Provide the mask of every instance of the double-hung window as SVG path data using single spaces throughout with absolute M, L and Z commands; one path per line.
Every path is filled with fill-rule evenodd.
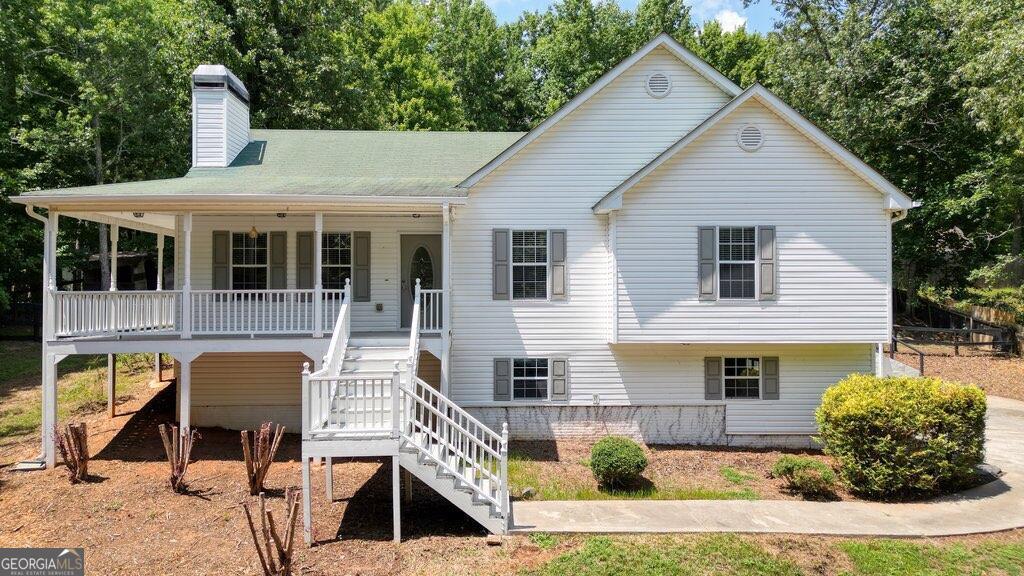
M 511 265 L 512 281 L 512 296 L 513 300 L 538 299 L 546 299 L 548 295 L 548 234 L 546 230 L 513 230 L 512 235 L 512 261 Z
M 757 245 L 755 227 L 720 227 L 718 233 L 719 298 L 732 299 L 754 299 L 756 294 L 756 282 L 755 278 Z
M 549 363 L 547 358 L 520 358 L 512 360 L 512 400 L 547 400 L 549 396 Z
M 232 233 L 231 282 L 233 290 L 267 290 L 268 268 L 268 246 L 266 233 L 261 233 L 253 236 L 247 233 Z
M 755 357 L 725 357 L 724 362 L 724 372 L 723 376 L 724 394 L 725 399 L 760 399 L 761 373 L 760 359 Z
M 352 252 L 351 233 L 324 233 L 322 239 L 322 284 L 324 289 L 344 289 L 346 279 L 350 279 L 352 275 Z

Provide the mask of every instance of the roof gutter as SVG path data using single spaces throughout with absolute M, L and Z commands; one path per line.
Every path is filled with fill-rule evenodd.
M 43 223 L 45 227 L 48 223 L 48 220 L 40 214 L 36 213 L 33 205 L 25 204 L 25 212 L 31 217 Z
M 43 206 L 58 205 L 64 207 L 80 206 L 85 207 L 95 207 L 99 205 L 122 205 L 130 204 L 134 206 L 166 204 L 180 209 L 182 203 L 187 203 L 190 208 L 200 208 L 200 204 L 223 206 L 228 205 L 238 209 L 239 203 L 274 205 L 320 206 L 325 205 L 340 207 L 346 204 L 402 206 L 407 205 L 435 205 L 440 206 L 444 204 L 461 205 L 466 203 L 466 197 L 431 196 L 427 197 L 401 196 L 290 195 L 264 194 L 189 194 L 167 195 L 139 195 L 121 194 L 80 196 L 55 194 L 51 195 L 17 196 L 9 198 L 11 201 L 28 206 Z

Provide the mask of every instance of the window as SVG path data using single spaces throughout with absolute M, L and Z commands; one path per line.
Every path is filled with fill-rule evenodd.
M 726 399 L 760 399 L 760 358 L 724 358 L 724 395 Z
M 755 276 L 756 248 L 756 229 L 752 227 L 720 227 L 719 232 L 719 298 L 747 299 L 753 299 L 756 293 Z
M 254 238 L 247 233 L 232 233 L 232 265 L 231 274 L 232 290 L 267 290 L 268 266 L 268 250 L 267 233 L 256 234 Z
M 346 279 L 351 278 L 352 251 L 351 246 L 351 233 L 324 233 L 322 237 L 322 286 L 326 289 L 344 289 Z
M 531 231 L 512 231 L 512 299 L 547 299 L 547 277 L 548 261 L 547 230 L 535 230 Z
M 512 399 L 517 400 L 547 400 L 549 396 L 548 391 L 549 374 L 548 359 L 526 358 L 513 360 L 512 387 Z

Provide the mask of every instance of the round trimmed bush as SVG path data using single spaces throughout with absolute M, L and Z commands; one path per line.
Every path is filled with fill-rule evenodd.
M 815 414 L 825 452 L 838 460 L 840 474 L 854 491 L 868 496 L 882 498 L 924 496 L 957 489 L 972 481 L 984 454 L 984 435 L 986 400 L 983 392 L 975 386 L 967 386 L 925 377 L 893 377 L 883 378 L 862 374 L 852 374 L 827 390 Z
M 790 489 L 809 497 L 819 497 L 832 495 L 835 491 L 836 476 L 833 470 L 826 464 L 812 458 L 789 455 L 784 455 L 775 462 L 772 471 L 772 477 L 785 479 L 789 485 Z
M 647 458 L 641 446 L 629 438 L 618 436 L 608 436 L 601 439 L 591 449 L 590 466 L 598 482 L 603 486 L 611 488 L 627 486 L 635 483 L 646 468 L 648 464 Z

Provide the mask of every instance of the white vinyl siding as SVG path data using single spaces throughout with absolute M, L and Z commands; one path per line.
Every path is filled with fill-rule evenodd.
M 616 234 L 618 281 L 618 337 L 621 342 L 879 342 L 888 336 L 889 222 L 880 194 L 763 106 L 751 100 L 627 192 L 617 218 Z M 699 301 L 697 238 L 699 226 L 749 226 L 759 224 L 776 226 L 777 297 L 770 301 L 719 300 Z M 754 124 L 765 130 L 765 145 L 755 153 L 744 152 L 736 143 L 735 132 L 743 124 Z
M 227 152 L 226 163 L 230 164 L 238 154 L 249 142 L 249 116 L 247 106 L 233 94 L 227 91 L 226 102 L 227 111 L 226 142 Z
M 226 115 L 224 90 L 194 90 L 193 95 L 193 108 L 194 120 L 193 135 L 194 141 L 193 146 L 194 152 L 193 165 L 199 167 L 217 167 L 225 165 L 225 119 Z
M 607 217 L 594 215 L 591 208 L 600 198 L 727 102 L 730 98 L 664 49 L 656 49 L 470 189 L 467 206 L 455 206 L 452 243 L 453 333 L 450 394 L 457 403 L 493 404 L 493 358 L 558 357 L 570 359 L 572 374 L 568 403 L 591 403 L 595 392 L 621 403 L 626 400 L 617 371 L 615 359 L 607 344 L 610 325 L 611 292 L 608 270 Z M 568 296 L 563 300 L 492 300 L 492 229 L 533 230 L 566 230 L 566 255 Z M 658 70 L 671 75 L 673 90 L 665 98 L 654 99 L 643 88 L 648 74 Z
M 194 141 L 193 148 L 194 152 L 193 165 L 199 167 L 223 167 L 229 165 L 236 156 L 249 143 L 249 118 L 247 106 L 238 98 L 225 89 L 198 89 L 193 91 L 194 123 L 193 133 Z
M 424 214 L 417 219 L 407 214 L 392 216 L 354 215 L 343 216 L 324 215 L 324 233 L 359 230 L 370 232 L 371 250 L 371 302 L 353 302 L 353 331 L 394 331 L 399 329 L 400 311 L 398 306 L 399 272 L 399 233 L 441 233 L 442 227 L 440 216 Z M 287 287 L 294 288 L 296 284 L 296 265 L 295 256 L 297 231 L 314 231 L 314 218 L 312 214 L 290 214 L 285 218 L 277 218 L 273 213 L 255 216 L 207 215 L 194 215 L 193 220 L 192 247 L 192 285 L 195 290 L 212 289 L 212 231 L 225 230 L 233 232 L 246 232 L 254 226 L 261 232 L 285 231 L 287 235 Z M 177 239 L 175 243 L 175 262 L 183 262 L 181 218 L 179 216 Z M 182 286 L 183 279 L 179 266 L 175 271 L 175 286 Z M 375 310 L 375 303 L 381 303 L 384 308 L 380 313 Z

